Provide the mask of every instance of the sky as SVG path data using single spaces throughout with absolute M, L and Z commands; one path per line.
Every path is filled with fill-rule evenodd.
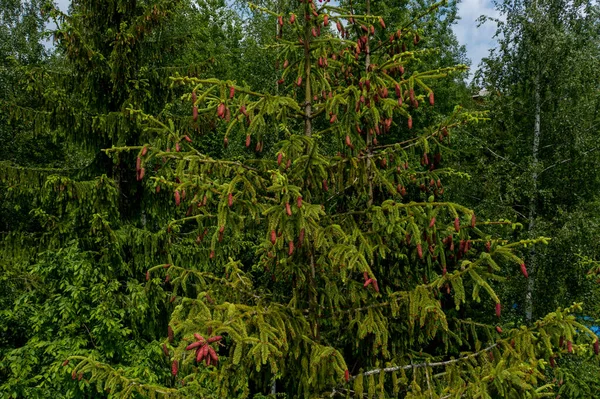
M 494 47 L 496 42 L 493 38 L 496 26 L 491 21 L 478 28 L 476 20 L 482 15 L 497 17 L 498 13 L 494 9 L 491 0 L 460 0 L 461 2 L 458 7 L 459 22 L 455 25 L 453 30 L 460 44 L 465 44 L 468 58 L 471 60 L 471 76 L 478 66 L 482 58 L 487 56 L 490 48 Z M 66 11 L 71 0 L 55 0 L 61 10 Z
M 493 38 L 497 25 L 489 21 L 478 28 L 476 20 L 482 15 L 498 18 L 500 14 L 494 8 L 491 0 L 460 0 L 458 7 L 458 14 L 460 19 L 453 29 L 459 43 L 466 45 L 467 55 L 471 62 L 471 76 L 477 68 L 482 58 L 487 56 L 491 48 L 495 47 L 497 41 Z

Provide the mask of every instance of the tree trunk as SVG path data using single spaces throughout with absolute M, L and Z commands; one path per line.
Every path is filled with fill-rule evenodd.
M 538 72 L 535 83 L 535 112 L 534 131 L 532 155 L 532 193 L 530 197 L 529 212 L 528 236 L 533 239 L 535 227 L 535 219 L 537 215 L 538 173 L 538 155 L 541 132 L 540 124 L 541 105 L 540 92 L 540 77 Z M 528 269 L 530 274 L 527 285 L 526 298 L 526 318 L 528 322 L 531 322 L 533 315 L 533 293 L 535 282 L 535 275 L 537 255 L 533 247 L 530 252 Z

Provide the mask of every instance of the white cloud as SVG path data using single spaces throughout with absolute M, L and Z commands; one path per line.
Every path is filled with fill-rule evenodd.
M 56 3 L 59 9 L 63 12 L 69 11 L 68 10 L 68 8 L 71 2 L 71 0 L 56 0 Z
M 458 7 L 458 14 L 461 19 L 454 25 L 453 30 L 460 44 L 465 44 L 467 51 L 467 56 L 472 60 L 471 69 L 471 78 L 479 65 L 482 58 L 487 56 L 491 48 L 495 47 L 497 41 L 493 38 L 496 28 L 496 24 L 490 21 L 486 23 L 478 28 L 478 24 L 477 19 L 482 15 L 495 18 L 499 18 L 500 14 L 495 10 L 490 0 L 462 0 Z

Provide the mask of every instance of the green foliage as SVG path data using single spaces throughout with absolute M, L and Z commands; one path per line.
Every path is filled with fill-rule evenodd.
M 246 27 L 223 2 L 143 2 L 121 1 L 105 4 L 80 0 L 69 15 L 48 9 L 60 24 L 56 35 L 60 56 L 40 70 L 22 64 L 14 69 L 28 71 L 11 85 L 41 94 L 32 104 L 17 96 L 7 99 L 8 118 L 58 146 L 29 164 L 20 157 L 4 157 L 0 166 L 1 191 L 17 224 L 3 226 L 1 246 L 0 393 L 9 397 L 122 398 L 401 396 L 406 398 L 547 396 L 578 389 L 576 384 L 555 384 L 551 377 L 571 379 L 573 368 L 548 369 L 549 362 L 568 363 L 589 357 L 596 335 L 576 317 L 580 303 L 551 312 L 527 327 L 507 320 L 503 287 L 508 278 L 519 279 L 523 253 L 533 245 L 549 243 L 547 237 L 509 239 L 519 224 L 506 220 L 483 220 L 470 208 L 447 197 L 445 180 L 466 181 L 469 176 L 446 163 L 453 142 L 479 122 L 489 120 L 487 112 L 469 112 L 452 103 L 465 89 L 454 80 L 466 70 L 456 43 L 447 36 L 456 5 L 428 4 L 391 11 L 383 2 L 358 8 L 316 3 L 250 5 L 238 11 L 251 17 Z M 263 53 L 274 63 L 258 62 Z

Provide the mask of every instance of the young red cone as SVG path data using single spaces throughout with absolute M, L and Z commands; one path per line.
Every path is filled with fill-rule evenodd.
M 501 305 L 499 301 L 497 304 L 496 302 L 495 308 L 495 312 L 497 317 L 499 318 L 501 315 Z
M 351 139 L 349 135 L 346 135 L 345 138 L 345 143 L 349 148 L 354 149 L 354 147 L 351 141 Z
M 225 114 L 225 105 L 224 103 L 220 103 L 217 108 L 217 114 L 219 118 L 224 118 Z
M 222 336 L 218 335 L 219 336 L 214 336 L 210 338 L 209 338 L 207 342 L 210 344 L 211 343 L 220 341 L 222 338 Z
M 525 263 L 521 263 L 520 266 L 522 274 L 526 277 L 524 278 L 528 278 L 528 271 L 527 271 Z
M 209 347 L 208 352 L 209 355 L 212 362 L 216 365 L 217 361 L 218 361 L 218 357 L 215 351 L 212 347 Z

